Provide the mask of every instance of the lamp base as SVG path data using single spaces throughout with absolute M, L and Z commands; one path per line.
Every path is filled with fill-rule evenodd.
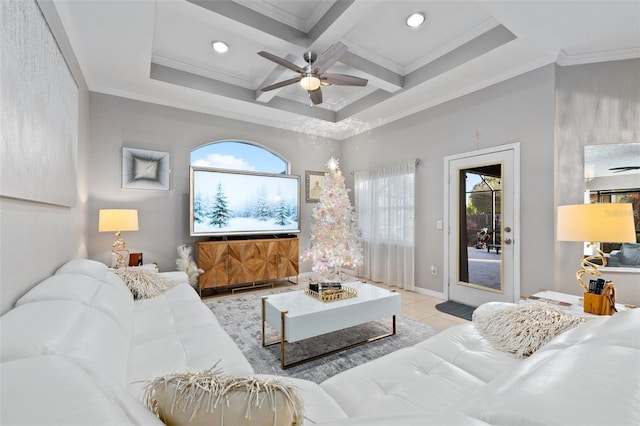
M 124 268 L 124 267 L 128 266 L 128 262 L 130 251 L 126 248 L 126 244 L 121 236 L 120 230 L 116 234 L 116 240 L 112 246 L 113 248 L 112 253 L 116 255 L 116 269 Z
M 114 267 L 117 269 L 128 267 L 130 251 L 125 249 L 126 250 L 113 250 L 112 252 L 114 256 L 115 254 L 115 263 Z
M 593 255 L 585 257 L 581 260 L 581 264 L 582 268 L 576 272 L 576 278 L 581 287 L 583 288 L 585 293 L 589 293 L 589 288 L 582 278 L 583 275 L 587 274 L 600 277 L 602 273 L 598 270 L 598 266 L 606 267 L 607 260 L 604 254 L 597 246 L 594 242 L 590 242 L 588 246 L 593 247 L 597 253 Z M 600 260 L 600 265 L 592 262 L 595 260 Z

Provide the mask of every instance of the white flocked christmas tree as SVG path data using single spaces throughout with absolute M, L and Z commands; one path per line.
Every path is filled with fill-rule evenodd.
M 318 202 L 312 211 L 311 246 L 304 252 L 303 259 L 312 261 L 312 270 L 321 276 L 321 279 L 336 280 L 341 278 L 340 268 L 344 267 L 353 268 L 363 262 L 362 249 L 359 241 L 355 215 L 348 196 L 348 190 L 344 184 L 344 178 L 339 168 L 338 160 L 332 158 L 326 163 L 329 170 L 325 174 Z

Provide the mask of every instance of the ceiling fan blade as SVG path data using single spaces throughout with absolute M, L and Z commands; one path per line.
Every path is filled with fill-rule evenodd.
M 321 104 L 323 100 L 321 91 L 318 87 L 318 89 L 312 91 L 308 91 L 309 96 L 313 104 L 314 105 Z
M 349 75 L 341 74 L 330 74 L 326 73 L 321 76 L 321 80 L 325 80 L 329 83 L 337 85 L 365 86 L 366 86 L 369 80 L 358 77 Z
M 318 56 L 316 60 L 312 65 L 315 72 L 319 74 L 323 73 L 325 71 L 341 58 L 340 57 L 349 49 L 343 43 L 337 42 L 331 46 L 320 55 Z
M 289 69 L 300 73 L 304 73 L 304 70 L 298 66 L 284 59 L 265 51 L 261 51 L 257 53 L 259 55 Z
M 623 172 L 640 169 L 640 166 L 624 166 L 622 167 L 618 167 L 610 168 L 609 170 L 615 172 L 613 173 Z
M 301 77 L 297 77 L 282 81 L 265 87 L 260 90 L 262 91 L 268 91 L 276 89 L 290 85 L 296 83 L 300 81 Z

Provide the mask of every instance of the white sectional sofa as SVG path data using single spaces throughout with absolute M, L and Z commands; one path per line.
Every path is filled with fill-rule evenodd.
M 251 366 L 189 284 L 186 275 L 177 272 L 165 275 L 181 283 L 155 298 L 134 301 L 126 285 L 102 263 L 78 259 L 69 262 L 21 298 L 13 309 L 0 318 L 0 424 L 5 425 L 141 425 L 162 424 L 142 403 L 141 389 L 149 380 L 175 372 L 207 370 L 217 363 L 227 374 L 243 376 L 254 375 Z M 423 342 L 339 374 L 320 384 L 286 378 L 300 390 L 305 406 L 306 424 L 336 425 L 549 424 L 604 424 L 609 425 L 640 424 L 640 310 L 629 310 L 610 317 L 596 318 L 559 336 L 528 358 L 518 358 L 493 348 L 470 323 L 447 330 Z M 482 306 L 482 310 L 501 309 L 499 303 Z

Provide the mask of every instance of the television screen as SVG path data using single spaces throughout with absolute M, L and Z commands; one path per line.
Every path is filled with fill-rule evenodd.
M 192 167 L 190 175 L 190 223 L 192 236 L 200 236 L 295 233 L 300 232 L 299 219 L 299 176 L 278 174 L 255 173 L 242 171 Z

